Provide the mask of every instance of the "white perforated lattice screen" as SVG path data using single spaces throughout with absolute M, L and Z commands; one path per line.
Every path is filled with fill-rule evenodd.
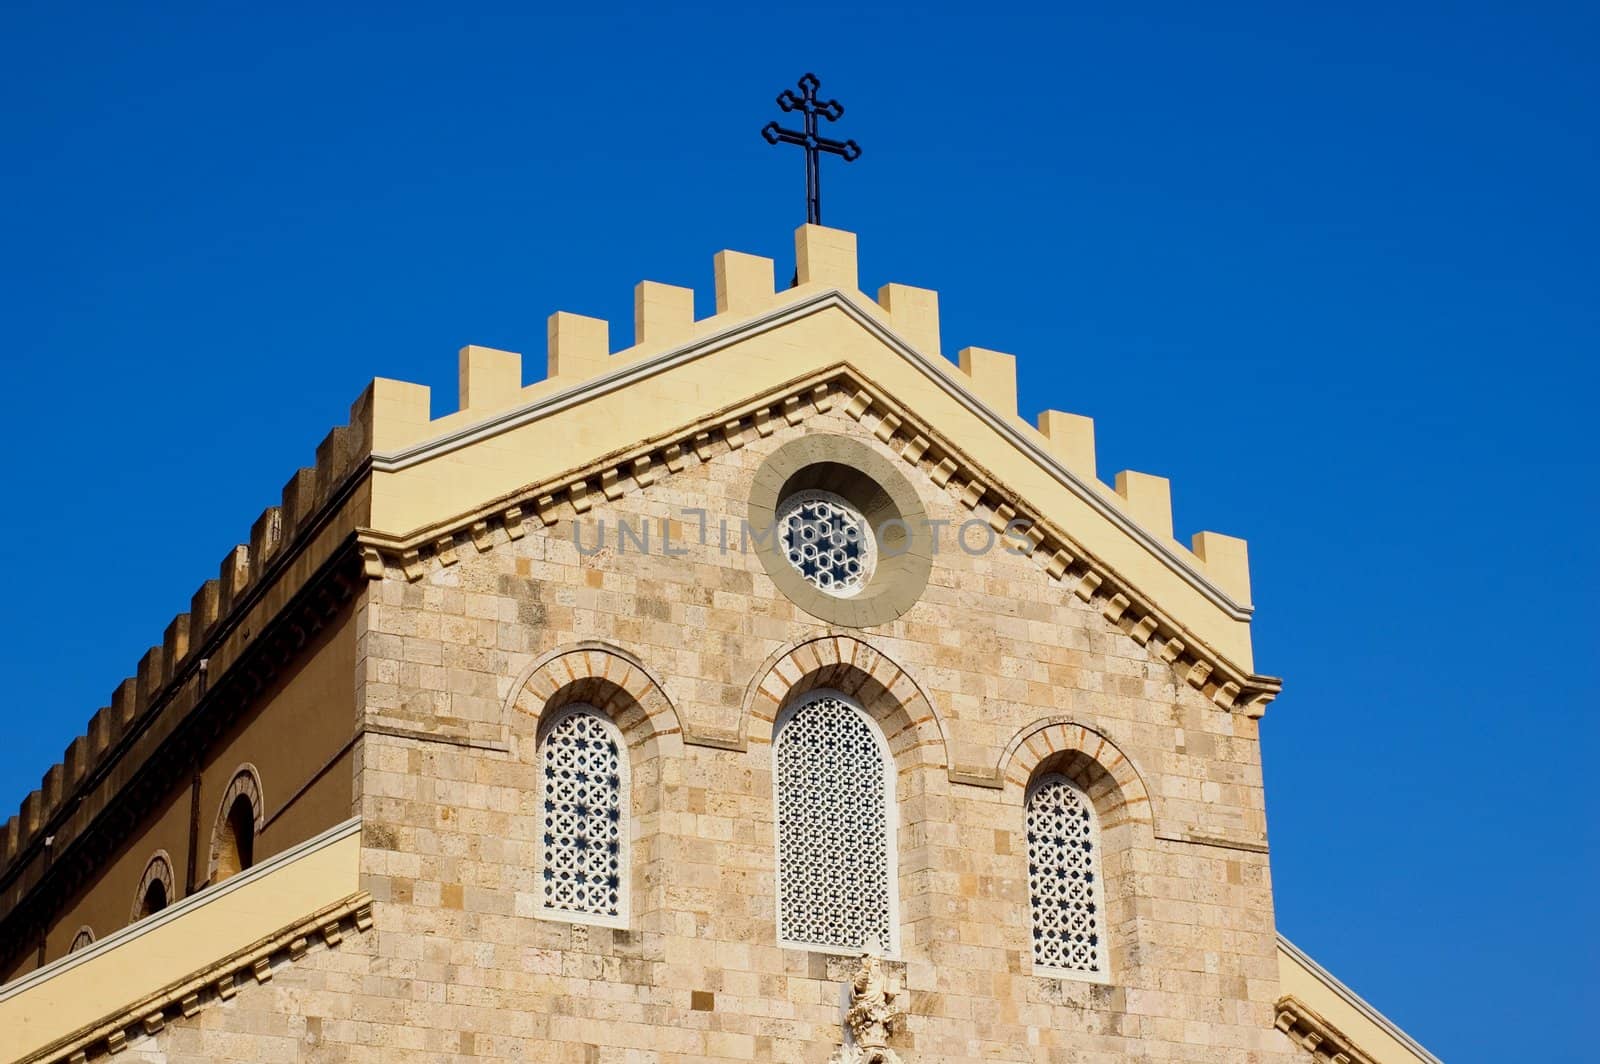
M 894 950 L 893 826 L 886 751 L 873 723 L 859 709 L 832 694 L 814 697 L 797 708 L 782 726 L 775 748 L 778 837 L 780 938 L 787 943 L 859 950 L 874 940 L 880 949 Z
M 1080 790 L 1063 776 L 1049 776 L 1040 781 L 1028 795 L 1026 817 L 1034 960 L 1037 966 L 1057 971 L 1104 975 L 1107 969 L 1097 825 L 1091 806 Z
M 549 729 L 540 746 L 541 795 L 543 820 L 540 848 L 543 907 L 547 910 L 601 917 L 621 917 L 625 863 L 626 809 L 624 755 L 617 730 L 596 711 L 586 707 L 566 710 Z
M 782 501 L 777 514 L 779 545 L 789 563 L 814 587 L 828 594 L 843 597 L 857 593 L 870 579 L 875 558 L 875 548 L 871 530 L 864 516 L 842 497 L 826 491 L 809 490 L 799 492 Z

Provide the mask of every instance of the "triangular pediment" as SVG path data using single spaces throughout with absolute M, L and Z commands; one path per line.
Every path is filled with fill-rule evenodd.
M 560 314 L 551 319 L 551 377 L 523 388 L 511 354 L 469 347 L 462 356 L 467 409 L 434 420 L 419 416 L 428 393 L 418 386 L 379 381 L 374 396 L 412 407 L 397 433 L 379 420 L 373 432 L 370 534 L 375 545 L 421 559 L 444 537 L 478 523 L 481 535 L 497 514 L 551 523 L 628 484 L 648 484 L 782 420 L 795 424 L 821 403 L 838 404 L 902 457 L 952 489 L 969 508 L 1001 525 L 1016 516 L 1037 526 L 1035 549 L 1050 578 L 1063 581 L 1144 641 L 1162 632 L 1161 649 L 1221 702 L 1269 699 L 1277 684 L 1254 674 L 1250 655 L 1248 585 L 1240 556 L 1209 561 L 1172 539 L 1164 483 L 1131 482 L 1121 492 L 1096 480 L 1069 449 L 1082 441 L 1052 436 L 1061 423 L 1044 414 L 1041 429 L 1017 417 L 1012 357 L 969 348 L 957 367 L 938 351 L 937 309 L 934 294 L 889 285 L 881 305 L 854 289 L 854 262 L 818 272 L 819 254 L 804 245 L 842 235 L 806 226 L 797 238 L 814 268 L 789 290 L 773 291 L 769 260 L 753 291 L 737 291 L 752 257 L 718 258 L 719 315 L 696 322 L 680 319 L 677 334 L 651 339 L 641 311 L 642 344 L 618 353 L 606 351 L 604 324 Z M 475 372 L 505 384 L 497 397 L 475 383 Z
M 777 291 L 772 260 L 727 251 L 716 256 L 716 315 L 695 321 L 691 290 L 646 282 L 636 288 L 635 345 L 613 353 L 606 323 L 560 312 L 550 318 L 547 378 L 524 387 L 520 355 L 475 346 L 461 351 L 461 409 L 434 417 L 427 386 L 376 379 L 317 449 L 316 464 L 293 474 L 278 505 L 267 508 L 163 634 L 0 834 L 0 863 L 26 860 L 62 808 L 99 809 L 116 795 L 103 781 L 87 801 L 78 790 L 104 778 L 100 766 L 128 751 L 147 757 L 182 718 L 166 711 L 203 670 L 211 686 L 255 683 L 259 672 L 303 644 L 360 580 L 400 568 L 408 578 L 587 510 L 595 500 L 655 485 L 694 462 L 709 462 L 782 424 L 799 426 L 816 413 L 838 409 L 972 513 L 997 528 L 1022 520 L 1041 578 L 1090 605 L 1220 707 L 1258 717 L 1282 685 L 1253 671 L 1248 578 L 1242 540 L 1200 532 L 1192 550 L 1173 540 L 1165 480 L 1134 473 L 1120 475 L 1115 489 L 1095 479 L 1091 422 L 1047 410 L 1036 427 L 1017 417 L 1014 362 L 1010 355 L 968 347 L 956 366 L 941 353 L 936 293 L 888 284 L 874 300 L 858 290 L 853 235 L 806 225 L 796 234 L 797 284 Z

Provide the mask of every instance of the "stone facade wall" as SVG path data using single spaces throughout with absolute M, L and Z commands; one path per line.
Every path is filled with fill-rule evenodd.
M 427 1060 L 454 1057 L 620 1064 L 721 1060 L 821 1063 L 839 1041 L 845 958 L 777 946 L 771 724 L 784 700 L 813 686 L 853 692 L 888 735 L 896 763 L 901 973 L 911 1014 L 894 1044 L 903 1061 L 1262 1061 L 1288 1059 L 1289 1046 L 1273 1028 L 1276 958 L 1256 720 L 1217 708 L 1160 660 L 1028 561 L 997 550 L 975 557 L 944 540 L 923 599 L 899 620 L 865 632 L 831 632 L 778 594 L 754 555 L 718 551 L 718 518 L 728 515 L 734 545 L 753 475 L 765 455 L 801 432 L 849 435 L 894 456 L 856 422 L 836 411 L 754 438 L 647 486 L 600 498 L 580 522 L 587 547 L 604 519 L 611 546 L 587 557 L 575 547 L 569 521 L 479 550 L 465 540 L 453 566 L 433 561 L 416 583 L 393 569 L 370 587 L 357 619 L 357 692 L 370 728 L 356 750 L 360 812 L 364 817 L 363 884 L 374 896 L 375 930 L 337 951 L 311 953 L 271 981 L 129 1046 L 139 1060 Z M 624 732 L 631 762 L 631 914 L 625 931 L 540 918 L 535 866 L 541 822 L 535 759 L 539 719 L 570 699 L 602 704 Z M 1055 768 L 1086 782 L 1103 823 L 1112 971 L 1107 985 L 1032 975 L 1022 794 L 1032 775 Z M 972 515 L 919 470 L 902 464 L 932 516 L 958 526 Z M 617 519 L 651 527 L 653 553 L 616 549 Z M 951 780 L 955 761 L 997 765 L 999 787 Z M 688 556 L 663 557 L 658 540 L 663 519 Z M 702 547 L 691 507 L 709 511 L 712 542 Z

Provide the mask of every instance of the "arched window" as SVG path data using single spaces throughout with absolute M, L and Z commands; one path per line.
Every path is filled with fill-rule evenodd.
M 254 815 L 248 797 L 241 795 L 234 799 L 224 821 L 223 844 L 218 853 L 216 880 L 220 881 L 251 867 L 253 863 L 254 833 Z
M 136 892 L 130 923 L 155 914 L 168 906 L 175 898 L 175 885 L 170 858 L 165 850 L 160 850 L 148 861 Z
M 566 918 L 625 927 L 627 916 L 627 856 L 629 828 L 626 751 L 617 727 L 597 709 L 583 703 L 561 708 L 548 725 L 539 746 L 539 789 L 543 817 L 538 872 L 544 912 Z
M 898 947 L 894 845 L 895 823 L 890 753 L 877 725 L 859 706 L 836 692 L 817 690 L 779 720 L 774 747 L 779 939 L 781 944 L 855 951 L 874 947 L 894 954 Z
M 259 774 L 252 764 L 244 764 L 237 769 L 221 800 L 214 824 L 207 883 L 217 883 L 249 868 L 254 864 L 257 837 L 262 828 L 263 804 Z
M 1108 977 L 1108 955 L 1104 916 L 1104 893 L 1100 869 L 1099 832 L 1094 808 L 1082 788 L 1062 774 L 1048 774 L 1037 780 L 1028 793 L 1026 803 L 1026 832 L 1034 965 L 1036 970 L 1098 980 Z
M 94 932 L 89 926 L 85 925 L 80 927 L 74 936 L 69 946 L 68 953 L 72 953 L 91 945 L 95 940 Z

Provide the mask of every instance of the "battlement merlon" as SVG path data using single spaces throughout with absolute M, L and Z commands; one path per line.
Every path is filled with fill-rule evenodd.
M 478 491 L 479 500 L 459 495 L 461 511 L 527 482 L 536 470 L 519 466 L 518 477 L 461 477 L 461 461 L 449 456 L 419 464 L 414 457 L 430 443 L 465 434 L 556 396 L 581 390 L 630 367 L 762 321 L 818 292 L 836 291 L 919 354 L 1096 495 L 1162 543 L 1164 548 L 1248 613 L 1249 585 L 1243 541 L 1202 531 L 1186 545 L 1175 540 L 1167 479 L 1131 470 L 1118 474 L 1114 486 L 1098 479 L 1093 420 L 1082 415 L 1044 409 L 1035 426 L 1019 419 L 1015 356 L 975 346 L 960 350 L 955 366 L 943 356 L 937 292 L 894 282 L 881 287 L 875 300 L 859 291 L 856 234 L 807 224 L 795 232 L 795 285 L 784 290 L 775 288 L 776 265 L 771 258 L 734 251 L 719 251 L 713 262 L 714 315 L 695 319 L 693 289 L 651 281 L 639 282 L 634 291 L 634 344 L 612 352 L 607 321 L 563 311 L 549 316 L 545 379 L 523 385 L 521 355 L 473 345 L 461 349 L 460 364 L 460 409 L 430 417 L 428 388 L 397 381 L 374 381 L 368 431 L 378 456 L 406 455 L 408 481 L 426 480 L 447 492 L 452 484 Z M 616 402 L 601 397 L 594 405 L 626 412 L 618 446 L 647 435 L 651 425 L 672 426 L 695 419 L 709 407 L 707 385 L 691 372 L 673 372 L 629 382 L 628 397 Z M 374 493 L 374 526 L 399 537 L 437 521 L 448 505 L 427 513 L 421 501 L 436 494 L 409 484 L 399 493 L 380 483 Z M 773 347 L 743 361 L 750 374 L 728 374 L 726 364 L 715 369 L 726 390 L 756 385 L 764 370 L 801 365 Z M 589 456 L 563 446 L 567 441 L 545 439 L 539 452 L 565 457 L 573 467 Z M 595 433 L 587 431 L 568 435 L 592 453 Z M 807 353 L 815 364 L 834 354 L 823 344 Z M 1200 547 L 1203 537 L 1213 538 L 1209 562 Z
M 1047 409 L 1033 426 L 1018 418 L 1015 357 L 975 346 L 962 350 L 955 365 L 942 356 L 937 292 L 901 284 L 884 284 L 875 300 L 859 291 L 855 234 L 808 224 L 795 231 L 795 286 L 778 291 L 773 259 L 723 250 L 714 259 L 715 315 L 695 320 L 693 290 L 646 280 L 635 288 L 634 344 L 612 353 L 607 322 L 561 311 L 549 317 L 547 377 L 523 386 L 521 355 L 474 345 L 459 351 L 459 409 L 434 417 L 428 386 L 375 378 L 352 405 L 349 424 L 335 427 L 316 449 L 316 463 L 290 476 L 278 505 L 266 508 L 251 526 L 248 541 L 225 554 L 216 579 L 206 581 L 124 681 L 0 832 L 0 870 L 50 825 L 79 822 L 99 813 L 99 801 L 80 802 L 69 818 L 61 807 L 155 705 L 192 680 L 203 656 L 214 676 L 244 649 L 236 634 L 247 614 L 258 632 L 316 565 L 363 528 L 400 540 L 555 475 L 681 426 L 773 387 L 848 361 L 887 395 L 915 406 L 934 423 L 960 422 L 959 439 L 977 439 L 974 411 L 1055 468 L 1040 475 L 1012 444 L 974 456 L 1019 495 L 1047 512 L 1062 482 L 1100 501 L 1071 526 L 1091 529 L 1112 511 L 1140 531 L 1143 544 L 1122 544 L 1123 533 L 1095 544 L 1105 562 L 1241 669 L 1250 670 L 1250 584 L 1245 541 L 1213 532 L 1198 532 L 1187 549 L 1173 540 L 1169 483 L 1163 478 L 1125 470 L 1111 487 L 1098 479 L 1092 419 Z M 1165 578 L 1162 568 L 1184 567 L 1216 593 L 1211 600 Z M 726 362 L 700 356 L 737 345 L 736 374 Z M 930 388 L 928 370 L 956 386 Z

